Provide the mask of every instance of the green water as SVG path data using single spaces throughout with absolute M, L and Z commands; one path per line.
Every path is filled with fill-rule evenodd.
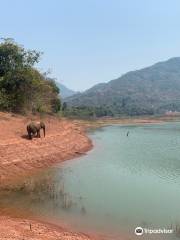
M 5 197 L 1 197 L 1 204 L 5 203 L 20 209 L 31 210 L 34 215 L 45 217 L 49 217 L 54 221 L 63 220 L 76 230 L 91 232 L 97 232 L 109 234 L 114 239 L 122 234 L 129 237 L 128 239 L 176 239 L 175 234 L 145 235 L 137 238 L 134 234 L 134 229 L 138 226 L 155 229 L 160 228 L 175 228 L 176 224 L 180 226 L 180 123 L 164 123 L 166 124 L 129 126 L 112 126 L 103 128 L 89 133 L 89 137 L 93 140 L 94 148 L 85 156 L 65 162 L 39 174 L 27 180 L 21 189 L 13 192 L 9 198 Z

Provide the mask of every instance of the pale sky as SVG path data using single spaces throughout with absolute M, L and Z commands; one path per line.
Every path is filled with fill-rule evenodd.
M 77 0 L 0 0 L 0 37 L 9 37 L 13 38 L 19 43 L 30 49 L 34 49 L 45 52 L 38 67 L 43 71 L 51 69 L 52 73 L 51 76 L 57 78 L 57 80 L 74 90 L 83 90 L 92 86 L 97 83 L 105 82 L 118 77 L 128 71 L 138 69 L 152 64 L 158 61 L 162 61 L 175 56 L 180 56 L 180 0 L 174 0 Z

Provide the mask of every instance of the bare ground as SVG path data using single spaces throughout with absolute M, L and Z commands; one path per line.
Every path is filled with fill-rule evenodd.
M 44 121 L 46 124 L 46 137 L 41 136 L 41 138 L 33 138 L 33 140 L 27 139 L 26 126 L 30 119 L 25 117 L 15 116 L 13 117 L 9 114 L 0 113 L 0 187 L 4 187 L 8 184 L 13 183 L 20 178 L 34 171 L 39 169 L 46 168 L 54 163 L 63 161 L 74 157 L 84 153 L 92 147 L 92 143 L 91 142 L 86 135 L 83 128 L 76 123 L 66 120 L 62 120 L 52 117 L 45 118 Z
M 46 124 L 46 137 L 36 138 L 32 140 L 27 140 L 26 125 L 32 119 L 26 117 L 18 116 L 5 113 L 0 113 L 0 185 L 1 189 L 11 187 L 23 177 L 36 171 L 39 169 L 46 168 L 54 163 L 70 159 L 84 153 L 92 147 L 92 144 L 86 135 L 83 128 L 76 123 L 66 120 L 61 120 L 50 116 L 47 118 L 43 119 Z M 33 240 L 84 240 L 95 239 L 94 237 L 90 237 L 84 234 L 71 232 L 59 227 L 37 221 L 34 221 L 26 219 L 19 219 L 8 216 L 3 216 L 1 213 L 0 218 L 0 240 Z

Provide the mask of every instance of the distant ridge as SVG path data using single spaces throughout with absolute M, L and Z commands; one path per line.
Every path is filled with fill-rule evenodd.
M 115 115 L 123 114 L 128 115 L 135 115 L 150 114 L 163 113 L 167 111 L 180 111 L 180 57 L 175 57 L 163 62 L 159 62 L 149 67 L 134 71 L 131 71 L 114 80 L 109 81 L 108 83 L 104 83 L 98 84 L 89 89 L 82 93 L 79 93 L 65 99 L 69 106 L 87 106 L 97 108 L 97 107 L 107 109 L 106 114 Z
M 58 86 L 60 90 L 60 94 L 62 98 L 70 97 L 71 96 L 76 93 L 76 92 L 68 88 L 64 85 L 56 81 L 56 85 Z

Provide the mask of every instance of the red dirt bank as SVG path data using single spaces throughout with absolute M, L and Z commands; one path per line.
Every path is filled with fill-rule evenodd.
M 6 114 L 0 113 L 0 187 L 3 187 L 15 181 L 15 179 L 21 178 L 34 171 L 39 169 L 46 168 L 54 163 L 63 161 L 74 157 L 86 152 L 92 147 L 92 143 L 85 134 L 84 129 L 74 122 L 66 120 L 61 120 L 53 117 L 49 117 L 43 120 L 46 125 L 46 137 L 44 138 L 42 133 L 40 139 L 34 137 L 32 141 L 27 139 L 26 126 L 30 119 L 23 117 L 16 116 L 12 117 L 10 114 Z
M 46 168 L 54 163 L 63 161 L 69 159 L 87 151 L 92 147 L 92 143 L 85 134 L 84 129 L 74 122 L 66 120 L 62 120 L 52 117 L 45 118 L 44 121 L 46 124 L 47 133 L 45 138 L 43 137 L 39 139 L 35 138 L 31 141 L 26 138 L 26 126 L 30 119 L 18 116 L 13 116 L 10 114 L 0 113 L 0 187 L 3 188 L 12 186 L 12 184 L 21 178 L 39 169 Z M 61 228 L 31 220 L 19 219 L 4 216 L 0 216 L 0 240 L 24 240 L 85 240 L 96 239 L 94 238 L 90 237 L 83 234 L 70 232 Z M 33 228 L 30 231 L 30 222 Z
M 84 234 L 71 232 L 59 227 L 57 228 L 51 225 L 46 224 L 30 220 L 17 219 L 3 216 L 1 217 L 0 218 L 0 239 L 3 240 L 56 240 L 91 240 L 93 239 Z

